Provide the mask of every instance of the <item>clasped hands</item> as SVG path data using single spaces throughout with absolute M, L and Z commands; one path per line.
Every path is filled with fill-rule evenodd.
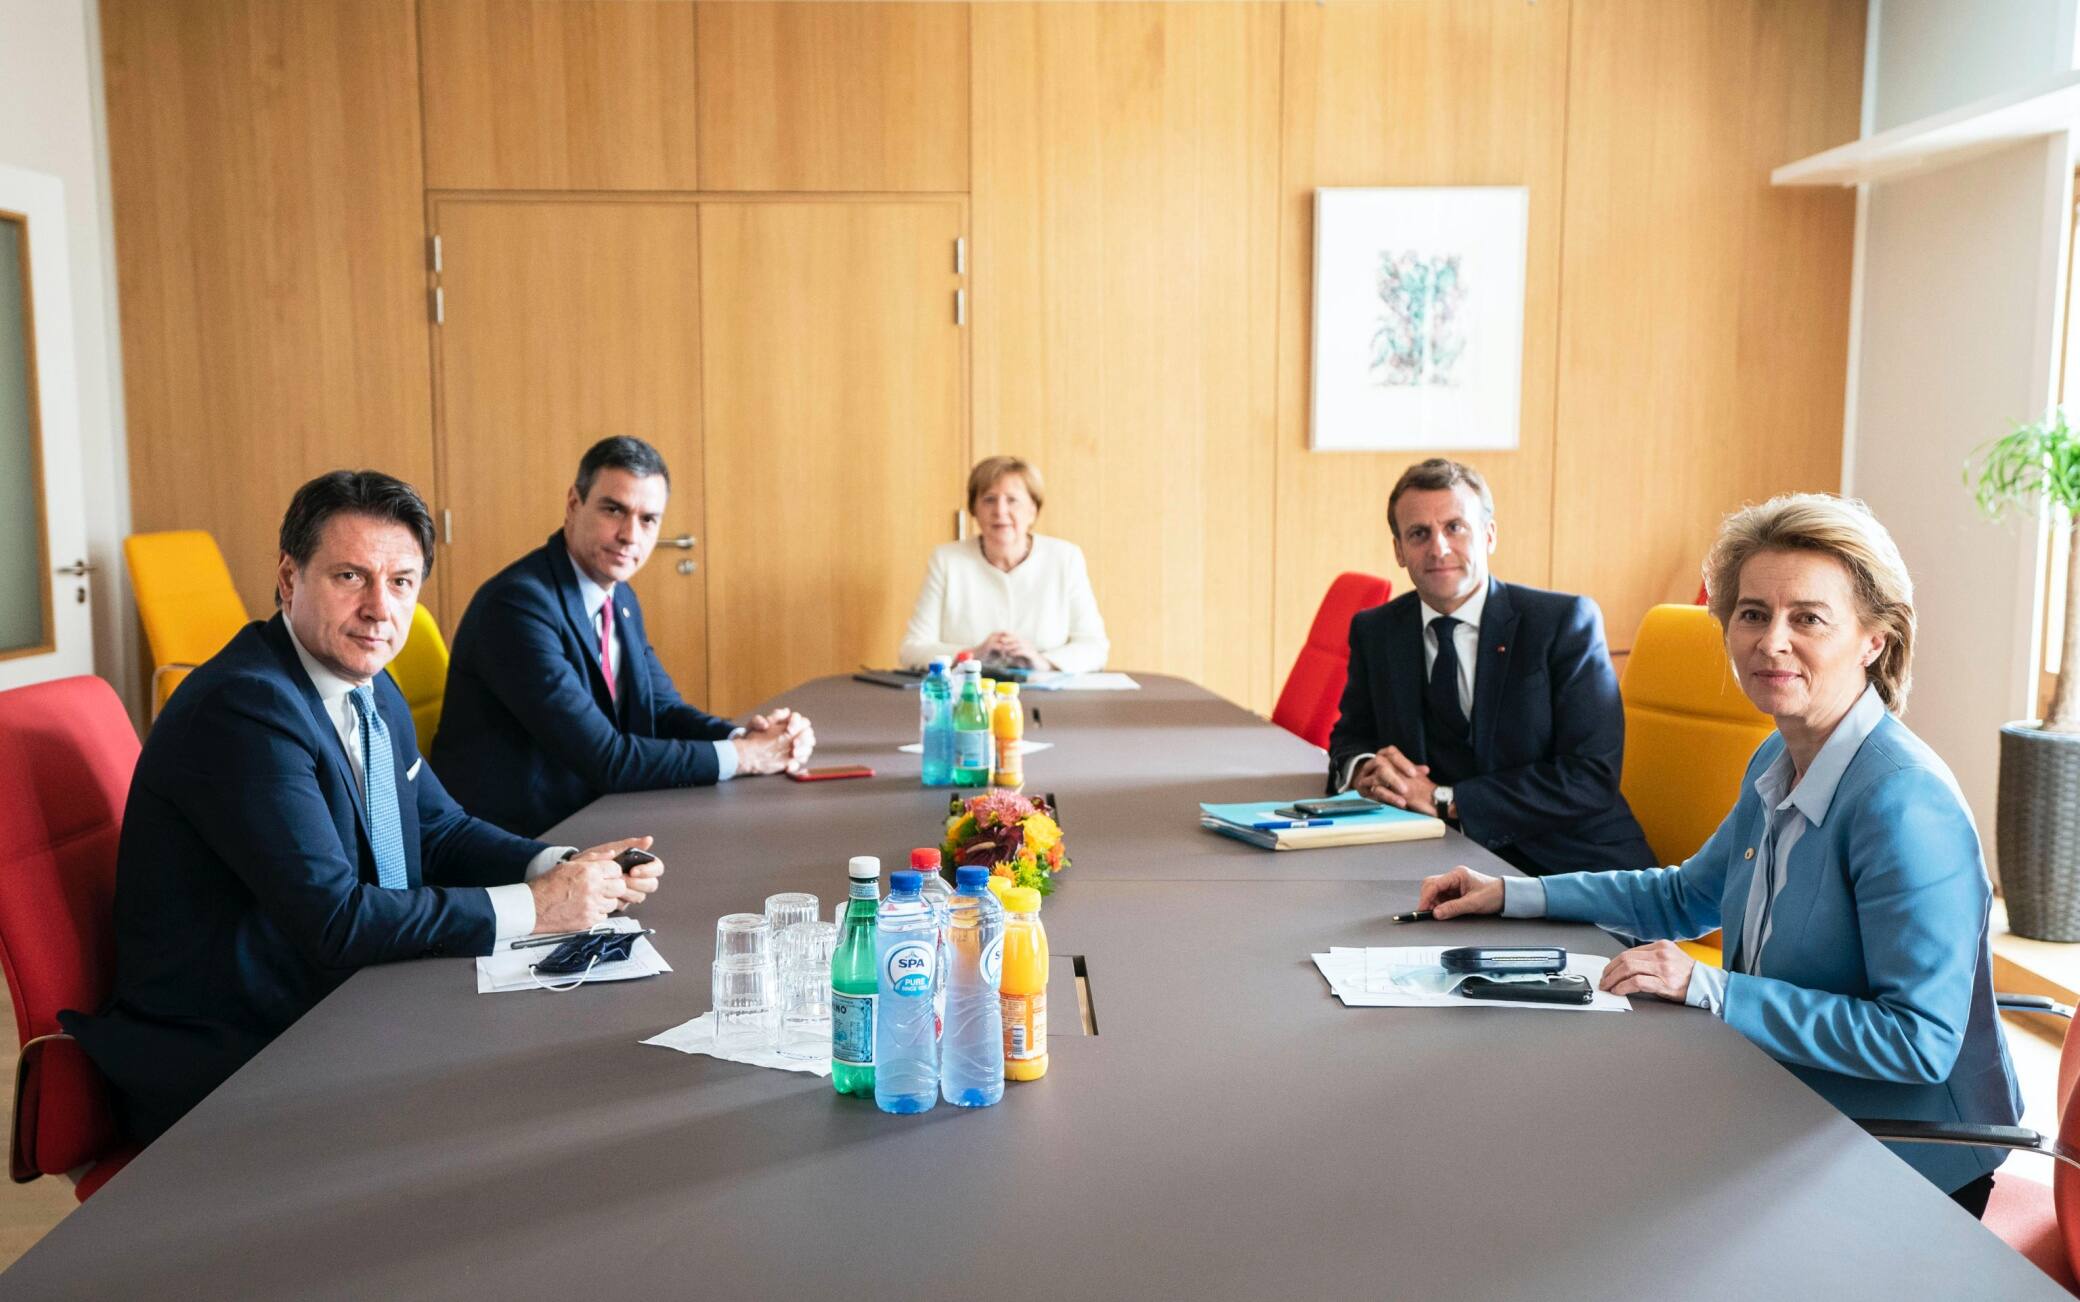
M 1629 948 L 1607 962 L 1598 989 L 1617 995 L 1648 995 L 1679 1003 L 1686 999 L 1695 961 L 1672 941 L 1660 940 Z M 1421 884 L 1418 909 L 1429 911 L 1435 919 L 1443 920 L 1464 915 L 1498 914 L 1504 906 L 1504 888 L 1500 879 L 1460 865 L 1445 874 L 1428 877 Z
M 738 760 L 738 773 L 765 774 L 796 771 L 805 767 L 815 745 L 813 727 L 807 717 L 784 707 L 776 709 L 769 715 L 755 714 L 746 722 L 744 734 L 734 739 Z
M 1043 669 L 1049 667 L 1046 659 L 1028 639 L 1007 630 L 993 633 L 972 649 L 972 654 L 982 660 L 1035 669 Z
M 1370 799 L 1426 815 L 1441 816 L 1433 800 L 1437 785 L 1429 779 L 1430 766 L 1413 764 L 1397 747 L 1390 745 L 1360 762 L 1353 776 L 1350 789 Z
M 616 911 L 636 905 L 657 889 L 664 864 L 658 859 L 623 870 L 615 861 L 615 856 L 628 849 L 649 850 L 653 838 L 646 836 L 614 841 L 590 847 L 527 883 L 534 899 L 536 917 L 535 934 L 586 931 L 598 926 Z

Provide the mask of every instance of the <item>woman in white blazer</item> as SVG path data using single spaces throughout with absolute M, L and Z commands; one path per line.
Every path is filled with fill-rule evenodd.
M 991 663 L 1074 672 L 1102 669 L 1110 648 L 1080 547 L 1063 540 L 1034 534 L 1032 527 L 1044 502 L 1045 488 L 1037 470 L 1018 457 L 992 456 L 976 464 L 969 477 L 966 504 L 977 525 L 976 537 L 936 547 L 906 631 L 899 659 L 907 667 L 924 667 L 933 657 L 950 659 L 962 649 Z

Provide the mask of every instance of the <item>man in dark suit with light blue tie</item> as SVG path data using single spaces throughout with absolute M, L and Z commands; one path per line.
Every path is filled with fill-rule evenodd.
M 115 909 L 116 982 L 109 1001 L 93 1015 L 65 1012 L 60 1019 L 112 1083 L 123 1129 L 141 1143 L 157 1136 L 360 966 L 421 956 L 490 954 L 496 942 L 528 934 L 586 929 L 655 889 L 660 863 L 622 872 L 612 857 L 648 837 L 579 850 L 518 838 L 465 814 L 419 756 L 409 708 L 384 668 L 403 646 L 433 549 L 432 518 L 412 487 L 379 472 L 339 472 L 316 478 L 298 491 L 282 523 L 276 616 L 248 627 L 182 684 L 146 740 L 128 797 L 118 857 Z
M 1410 574 L 1414 590 L 1352 619 L 1350 671 L 1330 746 L 1330 791 L 1354 790 L 1371 798 L 1445 819 L 1527 874 L 1641 867 L 1656 862 L 1619 788 L 1624 726 L 1620 697 L 1597 608 L 1592 600 L 1493 580 L 1486 564 L 1497 539 L 1493 499 L 1482 477 L 1471 468 L 1439 457 L 1405 471 L 1388 501 L 1396 558 Z
M 609 437 L 585 452 L 567 496 L 563 528 L 487 582 L 474 594 L 454 637 L 442 717 L 431 755 L 459 802 L 474 814 L 516 833 L 535 836 L 606 793 L 710 785 L 741 775 L 783 772 L 804 766 L 815 744 L 808 718 L 783 708 L 736 726 L 683 701 L 651 645 L 640 604 L 628 582 L 643 567 L 656 543 L 670 489 L 669 471 L 656 449 L 633 437 Z

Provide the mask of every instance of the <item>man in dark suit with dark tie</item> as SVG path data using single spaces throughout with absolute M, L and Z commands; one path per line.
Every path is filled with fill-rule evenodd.
M 1492 497 L 1479 473 L 1457 462 L 1432 458 L 1405 471 L 1389 497 L 1388 516 L 1397 561 L 1408 571 L 1414 590 L 1353 618 L 1349 675 L 1330 745 L 1330 791 L 1350 790 L 1403 808 L 1439 815 L 1527 874 L 1641 867 L 1655 860 L 1619 788 L 1624 724 L 1617 681 L 1607 652 L 1600 613 L 1591 599 L 1500 582 L 1487 573 L 1497 534 Z
M 486 582 L 473 597 L 454 638 L 442 718 L 431 755 L 458 800 L 471 812 L 519 835 L 536 835 L 604 794 L 713 784 L 739 775 L 775 773 L 803 766 L 814 747 L 809 719 L 784 708 L 737 726 L 683 701 L 648 640 L 641 604 L 628 584 L 655 547 L 669 493 L 669 472 L 657 450 L 639 439 L 611 436 L 586 451 L 566 497 L 566 517 L 561 531 Z
M 247 627 L 180 686 L 144 743 L 124 813 L 115 894 L 116 979 L 111 997 L 97 1014 L 61 1013 L 61 1021 L 111 1081 L 124 1130 L 141 1143 L 155 1137 L 361 966 L 422 956 L 487 954 L 504 938 L 588 928 L 655 889 L 660 863 L 623 873 L 612 857 L 648 837 L 580 850 L 520 839 L 465 814 L 419 756 L 409 708 L 384 668 L 404 644 L 433 549 L 432 517 L 412 487 L 379 472 L 336 472 L 302 486 L 281 524 L 277 615 Z

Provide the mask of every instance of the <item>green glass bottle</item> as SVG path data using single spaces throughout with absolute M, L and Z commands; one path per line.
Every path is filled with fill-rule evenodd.
M 848 863 L 849 895 L 832 960 L 832 1083 L 838 1094 L 873 1098 L 875 1081 L 874 1044 L 879 976 L 876 969 L 876 929 L 879 901 L 880 861 L 874 856 L 856 856 Z
M 983 700 L 979 666 L 969 661 L 953 714 L 954 742 L 953 776 L 955 787 L 979 788 L 988 786 L 993 762 L 994 742 L 990 707 Z

